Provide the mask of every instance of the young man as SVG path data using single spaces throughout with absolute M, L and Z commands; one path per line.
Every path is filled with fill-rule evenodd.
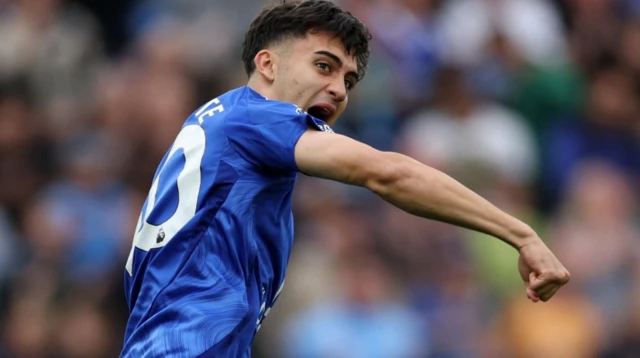
M 423 217 L 447 222 L 491 234 L 520 251 L 519 267 L 530 299 L 546 301 L 569 279 L 569 274 L 529 226 L 506 214 L 444 174 L 400 154 L 378 151 L 366 145 L 332 132 L 331 127 L 346 107 L 349 92 L 363 76 L 368 61 L 370 36 L 366 27 L 354 17 L 329 1 L 313 0 L 279 5 L 264 10 L 252 23 L 245 37 L 243 58 L 249 81 L 247 86 L 231 91 L 205 104 L 190 116 L 159 166 L 138 223 L 125 273 L 126 295 L 131 310 L 121 357 L 249 357 L 251 343 L 263 319 L 281 292 L 293 239 L 292 194 L 297 172 L 368 188 L 398 208 Z

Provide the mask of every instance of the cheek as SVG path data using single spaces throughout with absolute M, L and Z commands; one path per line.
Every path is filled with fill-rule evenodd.
M 298 91 L 302 90 L 306 90 L 313 82 L 313 80 L 310 76 L 310 74 L 300 70 L 290 72 L 290 85 Z

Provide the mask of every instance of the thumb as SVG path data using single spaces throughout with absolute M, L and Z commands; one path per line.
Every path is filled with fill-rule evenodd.
M 538 278 L 535 272 L 531 271 L 529 274 L 529 280 L 530 281 L 526 282 L 527 294 L 528 298 L 532 300 L 534 302 L 538 302 L 540 299 L 533 288 L 532 284 L 537 282 Z
M 545 284 L 545 280 L 541 277 L 543 276 L 538 274 L 532 271 L 529 276 L 529 288 L 534 291 L 537 291 L 541 286 Z

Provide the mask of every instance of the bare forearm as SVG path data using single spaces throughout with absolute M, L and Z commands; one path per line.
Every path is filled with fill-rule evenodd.
M 519 220 L 505 213 L 483 198 L 444 173 L 420 163 L 403 155 L 395 153 L 388 153 L 397 165 L 398 172 L 394 179 L 386 182 L 372 185 L 371 189 L 387 201 L 403 210 L 418 216 L 450 223 L 459 226 L 485 233 L 501 239 L 515 248 L 520 248 L 537 237 L 531 228 Z

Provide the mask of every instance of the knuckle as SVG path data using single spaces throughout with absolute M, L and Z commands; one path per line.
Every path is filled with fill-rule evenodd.
M 553 281 L 561 282 L 562 283 L 566 283 L 570 280 L 570 276 L 569 272 L 565 270 L 561 270 L 561 271 L 554 272 L 552 276 L 553 276 Z

